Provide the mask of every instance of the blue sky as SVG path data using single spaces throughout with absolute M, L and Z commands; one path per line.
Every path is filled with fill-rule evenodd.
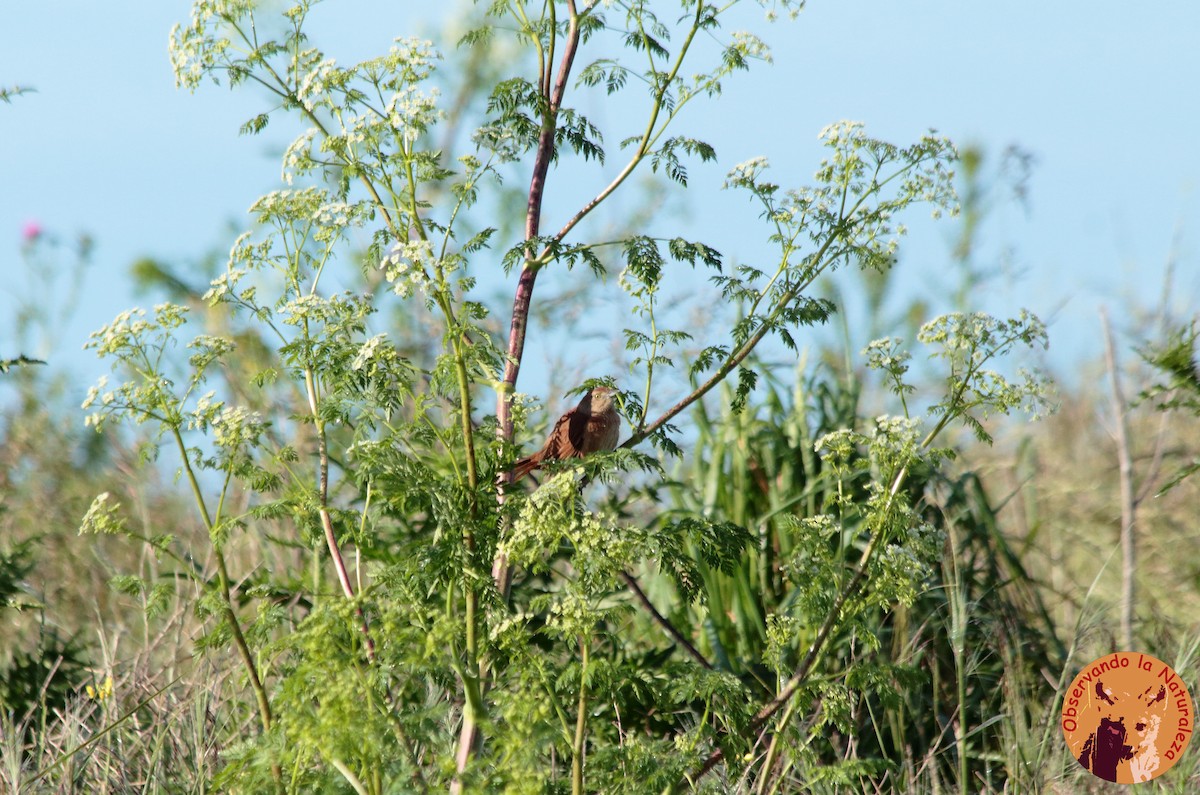
M 1132 306 L 1150 307 L 1160 297 L 1167 258 L 1177 261 L 1171 308 L 1183 316 L 1193 316 L 1200 289 L 1200 109 L 1196 86 L 1200 76 L 1200 4 L 1183 0 L 1138 5 L 1114 2 L 951 2 L 947 0 L 811 0 L 797 21 L 766 25 L 759 5 L 750 2 L 731 25 L 752 28 L 772 46 L 775 62 L 726 81 L 726 96 L 683 119 L 688 131 L 716 145 L 720 164 L 695 167 L 678 226 L 735 257 L 753 259 L 754 212 L 741 197 L 717 190 L 728 168 L 751 157 L 765 154 L 783 185 L 803 185 L 817 167 L 817 131 L 839 118 L 864 121 L 870 134 L 904 144 L 932 127 L 961 144 L 979 144 L 993 157 L 1015 144 L 1035 157 L 1027 207 L 1002 204 L 985 227 L 980 261 L 987 265 L 1009 250 L 1014 270 L 976 297 L 979 309 L 1001 313 L 1026 305 L 1050 321 L 1054 363 L 1061 371 L 1100 355 L 1098 308 L 1106 304 L 1119 322 L 1128 324 Z M 238 126 L 260 109 L 261 94 L 206 85 L 194 95 L 175 88 L 167 56 L 167 32 L 190 15 L 187 3 L 8 3 L 0 22 L 0 85 L 35 88 L 0 111 L 0 355 L 16 354 L 6 313 L 35 287 L 21 257 L 22 232 L 30 221 L 64 240 L 85 232 L 95 239 L 94 261 L 82 286 L 80 302 L 49 347 L 24 350 L 81 371 L 80 396 L 104 367 L 79 351 L 88 333 L 130 306 L 155 302 L 132 295 L 127 268 L 141 255 L 185 263 L 232 242 L 229 223 L 242 224 L 255 197 L 279 186 L 278 138 L 239 137 Z M 422 3 L 329 0 L 316 13 L 310 36 L 342 62 L 384 51 L 394 35 L 428 34 L 433 26 L 412 10 Z M 948 247 L 956 229 L 917 223 L 899 277 L 913 293 L 949 293 Z M 599 106 L 587 108 L 605 123 L 618 115 Z

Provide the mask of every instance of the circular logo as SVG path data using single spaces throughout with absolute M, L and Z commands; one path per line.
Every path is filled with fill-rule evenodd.
M 1176 763 L 1188 745 L 1194 726 L 1192 702 L 1185 684 L 1171 667 L 1154 657 L 1138 652 L 1119 652 L 1098 659 L 1084 667 L 1072 682 L 1064 698 L 1061 723 L 1064 736 L 1072 754 L 1082 766 L 1099 778 L 1124 784 L 1148 781 L 1161 775 Z

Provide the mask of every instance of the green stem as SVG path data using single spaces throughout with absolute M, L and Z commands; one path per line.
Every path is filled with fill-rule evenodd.
M 767 754 L 760 768 L 761 772 L 757 789 L 758 795 L 765 795 L 769 792 L 773 793 L 778 789 L 779 780 L 771 774 L 778 758 L 779 740 L 783 729 L 790 720 L 794 713 L 796 706 L 794 701 L 789 703 L 787 708 L 778 723 L 776 730 L 773 734 L 768 749 Z
M 655 360 L 657 356 L 660 342 L 654 311 L 654 289 L 649 289 L 646 305 L 646 311 L 650 322 L 651 340 L 648 353 L 645 384 L 641 411 L 637 421 L 635 432 L 644 428 L 650 405 L 652 390 Z
M 261 724 L 264 731 L 269 731 L 272 723 L 272 713 L 268 697 L 250 649 L 233 606 L 229 574 L 224 554 L 214 539 L 213 547 L 217 568 L 223 615 L 230 628 L 235 646 L 246 670 L 255 698 Z M 215 524 L 210 514 L 202 491 L 188 457 L 187 449 L 178 426 L 172 426 L 171 430 L 182 458 L 182 468 L 186 475 L 211 540 Z
M 588 704 L 586 684 L 587 671 L 589 659 L 589 642 L 581 635 L 578 640 L 581 651 L 580 679 L 575 732 L 572 750 L 573 754 L 572 767 L 572 795 L 582 795 L 584 782 L 583 773 Z
M 465 667 L 461 675 L 465 702 L 462 728 L 456 760 L 457 770 L 461 773 L 481 741 L 479 726 L 486 713 L 484 704 L 479 642 L 479 598 L 476 579 L 468 571 L 474 569 L 477 546 L 474 523 L 478 513 L 477 493 L 479 482 L 477 453 L 474 442 L 474 430 L 471 419 L 472 411 L 471 381 L 467 366 L 465 346 L 471 343 L 458 327 L 444 268 L 437 267 L 438 286 L 434 292 L 436 301 L 446 320 L 448 337 L 452 351 L 455 374 L 459 393 L 460 425 L 466 460 L 469 497 L 469 519 L 463 526 L 463 542 L 466 553 L 468 572 L 464 572 L 463 585 L 465 608 Z M 415 178 L 409 182 L 414 215 L 416 211 Z M 456 792 L 461 790 L 461 779 L 455 779 Z M 418 223 L 418 234 L 425 235 Z
M 898 171 L 862 195 L 849 210 L 841 216 L 837 231 L 828 236 L 812 258 L 812 263 L 803 278 L 782 293 L 765 321 L 761 323 L 756 331 L 722 363 L 710 378 L 669 409 L 650 425 L 635 432 L 621 447 L 633 447 L 702 397 L 730 374 L 754 349 L 772 327 L 778 316 L 836 260 L 837 254 L 829 255 L 834 243 L 846 235 L 846 223 L 866 202 L 871 196 L 876 195 L 890 182 L 915 167 L 915 163 Z M 785 245 L 783 262 L 785 266 L 792 250 L 791 245 Z M 766 295 L 765 289 L 755 301 L 754 306 Z M 773 280 L 783 271 L 782 265 Z
M 966 630 L 966 605 L 956 553 L 958 548 L 954 522 L 949 522 L 949 563 L 953 577 L 947 594 L 950 610 L 952 641 L 951 650 L 955 665 L 955 679 L 958 710 L 958 718 L 956 722 L 955 737 L 958 761 L 958 783 L 960 795 L 967 795 L 969 791 L 966 746 L 967 727 L 965 722 L 967 717 L 966 682 L 966 664 L 964 639 Z
M 665 95 L 668 87 L 676 78 L 701 24 L 702 12 L 706 6 L 703 2 L 697 2 L 695 18 L 670 72 L 661 79 L 655 92 L 648 122 L 634 153 L 624 167 L 613 180 L 571 218 L 555 236 L 555 241 L 560 241 L 593 210 L 618 188 L 635 170 L 649 152 L 655 142 L 686 101 L 678 103 L 664 124 L 656 130 L 659 117 L 665 104 Z M 576 22 L 573 16 L 572 25 Z

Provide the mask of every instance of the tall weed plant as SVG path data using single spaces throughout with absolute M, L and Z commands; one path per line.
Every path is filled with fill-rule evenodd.
M 989 416 L 1043 409 L 1046 387 L 1038 375 L 999 366 L 1011 353 L 1047 344 L 1039 319 L 959 312 L 925 322 L 916 339 L 939 379 L 916 400 L 909 340 L 876 339 L 860 355 L 894 393 L 892 414 L 859 416 L 855 388 L 814 378 L 786 399 L 754 353 L 767 338 L 795 351 L 806 328 L 826 322 L 837 307 L 814 291 L 819 279 L 839 269 L 891 269 L 909 211 L 955 214 L 954 144 L 933 134 L 901 145 L 871 137 L 862 123 L 833 122 L 819 134 L 826 151 L 809 185 L 778 185 L 762 158 L 730 167 L 725 184 L 754 203 L 774 258 L 761 266 L 738 265 L 703 241 L 638 233 L 606 238 L 588 217 L 648 170 L 686 188 L 689 163 L 716 160 L 714 148 L 682 128 L 684 107 L 714 103 L 735 74 L 771 57 L 759 37 L 724 29 L 730 7 L 687 0 L 668 13 L 645 3 L 493 3 L 461 44 L 470 52 L 506 52 L 500 75 L 475 102 L 471 142 L 449 152 L 434 143 L 447 113 L 435 88 L 442 56 L 429 42 L 400 37 L 385 54 L 342 65 L 309 39 L 311 1 L 277 12 L 244 0 L 201 0 L 171 36 L 171 59 L 179 85 L 193 90 L 210 79 L 270 97 L 242 131 L 295 122 L 303 129 L 282 157 L 284 187 L 252 202 L 251 221 L 202 299 L 128 310 L 93 335 L 88 346 L 113 367 L 84 402 L 91 428 L 140 430 L 143 459 L 177 471 L 191 526 L 135 510 L 120 494 L 100 493 L 81 522 L 85 534 L 123 536 L 143 546 L 155 565 L 115 577 L 116 588 L 146 605 L 148 634 L 195 621 L 180 674 L 147 681 L 121 674 L 60 720 L 61 737 L 28 755 L 6 751 L 7 780 L 16 788 L 125 787 L 107 741 L 130 724 L 146 728 L 133 754 L 146 791 L 355 792 L 791 791 L 952 783 L 967 792 L 981 776 L 997 789 L 1020 771 L 990 767 L 998 748 L 986 721 L 1005 685 L 1028 688 L 1031 662 L 1006 676 L 976 642 L 1003 626 L 1020 636 L 1032 605 L 1007 596 L 982 618 L 966 617 L 1019 570 L 987 528 L 989 503 L 970 481 L 947 476 L 946 431 L 963 426 L 985 441 Z M 627 311 L 619 331 L 633 388 L 619 391 L 629 433 L 618 451 L 547 468 L 537 489 L 512 486 L 509 473 L 536 403 L 517 389 L 541 272 L 565 272 L 588 291 L 615 282 Z M 662 291 L 704 276 L 738 314 L 698 331 L 673 328 Z M 583 174 L 598 183 L 593 196 L 567 211 L 545 205 L 549 186 Z M 641 110 L 603 130 L 579 109 L 615 96 Z M 528 184 L 520 230 L 500 220 L 501 179 Z M 506 276 L 514 297 L 496 320 L 477 280 Z M 390 301 L 425 339 L 413 345 L 377 325 Z M 769 10 L 797 13 L 803 3 L 777 2 Z M 1056 652 L 1031 640 L 1033 661 Z

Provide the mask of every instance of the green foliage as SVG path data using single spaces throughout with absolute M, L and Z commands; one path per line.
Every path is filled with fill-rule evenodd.
M 25 367 L 32 365 L 44 365 L 47 363 L 43 360 L 35 359 L 22 354 L 13 359 L 8 359 L 0 360 L 0 374 L 6 374 L 14 368 Z
M 47 633 L 34 648 L 27 650 L 16 650 L 8 662 L 0 672 L 0 711 L 24 722 L 38 712 L 51 713 L 64 708 L 73 694 L 77 683 L 86 676 L 88 661 L 83 648 L 75 641 L 62 639 L 53 633 Z
M 1022 411 L 1037 419 L 1045 410 L 1049 401 L 1048 383 L 1038 374 L 1022 369 L 1017 372 L 1019 380 L 1013 383 L 999 373 L 984 366 L 1017 346 L 1043 349 L 1049 345 L 1044 324 L 1034 316 L 1022 311 L 1019 317 L 1009 320 L 1000 320 L 980 314 L 953 313 L 925 324 L 917 337 L 924 343 L 942 347 L 933 355 L 946 361 L 950 368 L 945 378 L 945 397 L 929 409 L 930 414 L 940 417 L 938 429 L 954 419 L 961 419 L 981 441 L 990 443 L 991 439 L 981 422 L 991 415 Z
M 1164 341 L 1146 347 L 1142 352 L 1142 357 L 1166 379 L 1162 382 L 1154 384 L 1141 395 L 1143 399 L 1152 401 L 1162 410 L 1182 410 L 1200 417 L 1200 368 L 1197 364 L 1197 341 L 1200 337 L 1195 321 L 1188 325 L 1171 330 Z M 1160 496 L 1200 470 L 1200 457 L 1181 467 L 1159 491 Z
M 66 704 L 74 684 L 83 675 L 87 663 L 83 648 L 73 640 L 62 640 L 55 631 L 42 627 L 35 644 L 29 649 L 13 647 L 6 659 L 0 659 L 0 714 L 11 714 L 21 721 L 27 720 L 36 710 L 60 710 Z M 23 581 L 34 568 L 34 537 L 16 543 L 8 550 L 0 549 L 0 616 L 7 610 L 41 609 L 42 605 L 29 600 L 24 593 Z
M 735 671 L 757 698 L 780 707 L 780 716 L 735 739 L 725 755 L 746 753 L 775 734 L 777 751 L 756 760 L 748 771 L 786 789 L 826 792 L 870 790 L 923 791 L 959 779 L 955 759 L 941 750 L 949 728 L 945 715 L 955 709 L 966 726 L 977 726 L 963 758 L 972 780 L 1006 749 L 999 735 L 986 729 L 1007 706 L 1005 687 L 1020 686 L 1025 698 L 1012 718 L 1032 725 L 1046 720 L 1051 693 L 1036 671 L 1061 666 L 1066 652 L 1057 644 L 1031 580 L 998 531 L 995 509 L 976 476 L 949 477 L 943 453 L 917 432 L 918 420 L 892 417 L 863 418 L 857 413 L 857 379 L 800 375 L 790 397 L 772 378 L 765 401 L 735 412 L 733 389 L 724 389 L 719 416 L 697 409 L 700 435 L 691 467 L 671 485 L 674 512 L 732 520 L 750 529 L 755 541 L 728 570 L 707 566 L 698 548 L 690 548 L 707 598 L 678 616 L 719 668 Z M 920 760 L 927 772 L 915 781 L 893 761 L 900 758 Z M 965 602 L 962 622 L 956 625 L 947 606 L 951 592 Z M 894 341 L 884 347 L 898 363 L 912 358 Z M 833 615 L 832 638 L 821 645 L 821 629 Z M 960 669 L 967 687 L 961 700 L 953 687 Z M 1010 780 L 1027 781 L 1028 771 L 1014 766 Z M 810 664 L 813 647 L 822 651 Z M 956 660 L 953 649 L 968 651 Z
M 0 550 L 0 606 L 7 608 L 19 608 L 23 606 L 23 601 L 19 601 L 15 598 L 22 592 L 21 582 L 33 567 L 32 559 L 33 555 L 32 550 L 34 539 L 28 539 L 18 543 L 10 550 Z
M 11 104 L 13 98 L 17 96 L 35 91 L 35 89 L 28 87 L 16 85 L 5 87 L 0 87 L 0 100 L 7 104 Z

